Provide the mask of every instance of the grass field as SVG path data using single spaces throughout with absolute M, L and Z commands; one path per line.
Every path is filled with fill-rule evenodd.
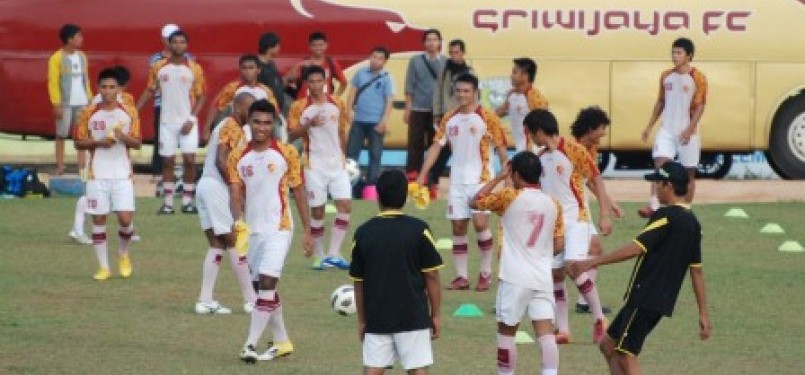
M 239 311 L 240 294 L 226 261 L 220 273 L 216 297 L 237 312 L 229 316 L 196 316 L 191 312 L 200 286 L 201 263 L 207 247 L 195 216 L 157 217 L 158 199 L 139 199 L 135 221 L 143 242 L 133 244 L 134 275 L 130 280 L 114 279 L 101 283 L 90 280 L 97 266 L 91 247 L 71 244 L 66 235 L 72 219 L 73 199 L 60 199 L 0 201 L 0 250 L 0 374 L 360 374 L 361 364 L 355 318 L 337 316 L 327 305 L 332 289 L 349 281 L 344 271 L 312 272 L 295 241 L 280 287 L 285 301 L 285 320 L 297 351 L 291 356 L 271 363 L 243 364 L 236 358 L 247 332 L 248 316 Z M 647 342 L 641 360 L 646 374 L 800 374 L 804 372 L 805 322 L 801 317 L 805 308 L 805 254 L 788 254 L 775 251 L 784 238 L 805 242 L 804 203 L 742 204 L 751 217 L 747 220 L 722 218 L 726 205 L 702 205 L 695 207 L 704 229 L 704 259 L 711 317 L 715 327 L 713 339 L 705 343 L 699 342 L 695 304 L 688 281 L 684 287 L 674 317 L 663 321 Z M 493 304 L 494 292 L 450 292 L 443 295 L 443 337 L 435 343 L 436 365 L 431 369 L 434 374 L 494 374 L 496 370 Z M 606 370 L 595 346 L 590 343 L 591 317 L 570 312 L 574 344 L 560 347 L 562 374 L 603 374 Z M 605 267 L 599 274 L 599 289 L 606 304 L 617 309 L 633 263 Z M 633 215 L 616 223 L 615 233 L 603 242 L 607 251 L 631 239 L 644 223 Z M 443 219 L 444 203 L 440 200 L 427 211 L 408 211 L 430 222 L 437 237 L 449 236 L 449 224 Z M 536 373 L 539 357 L 537 345 L 520 345 L 519 373 Z M 483 318 L 458 319 L 449 315 L 462 303 L 475 303 L 487 313 Z M 356 202 L 353 227 L 377 212 L 374 204 Z M 781 236 L 760 235 L 757 230 L 768 221 L 780 223 L 788 232 Z M 449 252 L 442 252 L 448 265 L 441 275 L 445 285 L 453 275 Z M 472 269 L 477 270 L 477 250 L 472 249 Z M 116 235 L 109 246 L 116 249 Z M 626 205 L 630 214 L 637 206 Z

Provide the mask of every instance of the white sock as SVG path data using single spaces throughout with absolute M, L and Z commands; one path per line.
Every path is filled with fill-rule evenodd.
M 93 247 L 95 251 L 97 259 L 99 263 L 100 267 L 108 270 L 109 268 L 107 245 L 106 225 L 93 225 L 92 229 L 92 233 Z
M 184 182 L 183 187 L 182 204 L 185 205 L 192 203 L 195 195 L 195 185 L 194 183 L 190 183 Z
M 215 248 L 209 248 L 203 263 L 202 274 L 202 283 L 198 301 L 208 303 L 213 301 L 213 294 L 214 288 L 221 262 L 223 250 Z
M 233 271 L 234 271 L 243 296 L 244 302 L 248 302 L 255 303 L 257 297 L 252 284 L 252 279 L 248 263 L 247 256 L 240 256 L 235 248 L 227 249 L 230 257 L 230 261 Z
M 538 339 L 541 351 L 542 363 L 542 375 L 556 375 L 558 370 L 559 358 L 558 346 L 557 345 L 555 335 L 550 334 L 541 336 Z
M 566 296 L 565 284 L 564 280 L 560 282 L 554 282 L 554 292 L 556 307 L 556 322 L 558 331 L 562 333 L 569 333 L 569 325 L 568 310 Z
M 87 206 L 87 199 L 85 195 L 82 195 L 77 201 L 75 206 L 73 230 L 78 233 L 84 233 L 85 217 Z
M 271 315 L 269 322 L 270 329 L 272 330 L 273 342 L 276 344 L 283 343 L 289 341 L 286 327 L 284 323 L 283 311 L 283 307 L 280 301 L 278 304 L 278 306 Z M 277 299 L 280 300 L 279 292 L 277 294 Z
M 324 258 L 324 220 L 312 219 L 311 217 L 311 234 L 313 241 L 315 256 L 319 259 Z
M 173 196 L 175 187 L 175 183 L 166 181 L 164 182 L 163 183 L 163 192 L 164 204 L 170 207 L 173 207 Z
M 331 232 L 330 245 L 328 255 L 332 257 L 340 257 L 341 255 L 340 249 L 349 227 L 350 219 L 350 213 L 337 213 L 334 220 Z
M 480 251 L 480 268 L 481 274 L 487 277 L 491 275 L 492 265 L 492 257 L 493 255 L 492 250 L 494 242 L 491 230 L 488 228 L 477 234 L 477 241 Z
M 574 280 L 580 292 L 588 303 L 590 308 L 590 312 L 592 313 L 596 320 L 602 319 L 604 318 L 600 301 L 595 283 L 591 279 L 588 274 L 588 272 L 584 272 Z
M 127 227 L 121 227 L 118 232 L 119 238 L 119 244 L 118 255 L 127 255 L 129 251 L 129 247 L 132 238 L 134 234 L 134 226 L 131 222 Z
M 258 293 L 258 298 L 256 302 L 254 310 L 252 311 L 248 337 L 246 343 L 250 345 L 255 345 L 262 335 L 269 321 L 271 314 L 277 307 L 277 301 L 275 301 L 276 294 L 275 290 L 260 290 Z
M 452 252 L 457 275 L 464 278 L 468 278 L 468 253 L 467 236 L 453 236 L 453 247 Z
M 498 373 L 500 375 L 513 375 L 515 371 L 517 359 L 517 350 L 514 336 L 506 336 L 499 333 L 497 335 L 498 348 L 497 351 Z

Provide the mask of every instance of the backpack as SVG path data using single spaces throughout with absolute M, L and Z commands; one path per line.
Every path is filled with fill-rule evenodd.
M 32 196 L 49 197 L 50 193 L 46 186 L 39 180 L 38 175 L 35 169 L 30 169 L 20 168 L 14 169 L 8 166 L 4 166 L 2 170 L 4 177 L 4 186 L 3 193 L 18 197 Z
M 26 169 L 26 174 L 25 178 L 23 182 L 23 192 L 24 196 L 29 197 L 50 197 L 50 192 L 46 185 L 39 179 L 36 169 Z

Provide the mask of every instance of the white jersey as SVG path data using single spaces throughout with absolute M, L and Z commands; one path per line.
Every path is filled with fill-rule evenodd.
M 76 130 L 76 140 L 93 139 L 97 141 L 101 141 L 114 134 L 114 128 L 120 128 L 123 133 L 135 138 L 140 138 L 140 126 L 138 116 L 135 108 L 119 104 L 112 110 L 105 110 L 97 105 L 92 105 L 83 112 Z M 89 170 L 89 179 L 129 179 L 132 175 L 133 171 L 128 149 L 123 142 L 118 140 L 111 148 L 98 147 L 90 151 Z
M 664 101 L 664 107 L 662 117 L 662 128 L 674 136 L 679 136 L 690 124 L 693 107 L 700 105 L 705 104 L 707 92 L 707 82 L 705 77 L 701 72 L 693 67 L 688 73 L 679 73 L 672 69 L 665 71 L 661 77 L 659 99 Z
M 233 117 L 227 117 L 219 122 L 219 123 L 212 132 L 208 143 L 207 152 L 204 161 L 202 177 L 208 177 L 222 183 L 226 182 L 220 172 L 216 165 L 218 146 L 224 144 L 228 146 L 230 151 L 246 143 L 245 136 L 240 124 Z
M 181 124 L 188 120 L 192 114 L 192 108 L 198 97 L 204 94 L 205 88 L 204 75 L 201 67 L 195 61 L 186 59 L 180 64 L 172 64 L 166 59 L 159 61 L 152 66 L 148 79 L 148 88 L 160 91 L 161 101 L 161 108 L 160 123 L 167 124 Z
M 569 225 L 578 222 L 588 222 L 590 217 L 589 208 L 586 203 L 584 187 L 587 180 L 597 177 L 600 173 L 594 161 L 584 146 L 570 139 L 560 138 L 559 147 L 555 150 L 544 148 L 539 154 L 543 169 L 543 174 L 540 180 L 544 192 L 560 202 L 565 223 Z
M 551 265 L 554 254 L 554 238 L 563 236 L 564 228 L 560 204 L 534 186 L 521 189 L 505 188 L 498 192 L 481 197 L 477 201 L 479 209 L 491 210 L 500 215 L 504 233 L 502 243 L 499 278 L 504 281 L 528 289 L 546 291 L 553 291 Z
M 341 146 L 348 124 L 348 113 L 343 102 L 339 98 L 328 96 L 325 103 L 314 103 L 310 97 L 294 102 L 289 113 L 288 123 L 290 131 L 319 117 L 325 117 L 325 125 L 311 126 L 303 138 L 305 152 L 304 163 L 306 169 L 318 169 L 322 170 L 343 169 L 345 157 Z
M 276 140 L 272 140 L 272 145 L 265 151 L 254 151 L 251 143 L 237 148 L 231 152 L 228 158 L 227 172 L 230 184 L 243 186 L 245 190 L 245 219 L 253 233 L 268 233 L 276 231 L 292 231 L 293 224 L 289 206 L 288 190 L 302 185 L 301 170 L 298 155 L 294 146 L 287 144 L 280 143 Z
M 508 116 L 510 121 L 511 133 L 515 143 L 515 151 L 518 152 L 525 150 L 527 146 L 527 137 L 523 122 L 526 115 L 535 109 L 548 109 L 548 100 L 534 87 L 530 85 L 523 92 L 515 91 L 510 92 L 507 99 Z
M 490 155 L 493 147 L 506 147 L 506 139 L 500 123 L 500 119 L 492 112 L 478 106 L 473 113 L 461 113 L 455 109 L 444 116 L 434 138 L 434 142 L 444 146 L 449 142 L 452 150 L 451 176 L 450 180 L 451 184 L 479 184 L 490 180 L 493 175 L 492 165 Z

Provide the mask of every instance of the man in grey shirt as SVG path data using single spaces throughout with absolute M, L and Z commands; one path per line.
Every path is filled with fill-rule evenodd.
M 406 106 L 403 120 L 408 126 L 408 138 L 406 168 L 406 173 L 411 181 L 415 179 L 423 164 L 424 152 L 431 144 L 435 133 L 433 125 L 433 93 L 438 75 L 444 68 L 446 61 L 446 57 L 440 53 L 442 40 L 441 33 L 435 29 L 428 29 L 423 34 L 425 52 L 411 58 L 407 69 L 405 85 Z

